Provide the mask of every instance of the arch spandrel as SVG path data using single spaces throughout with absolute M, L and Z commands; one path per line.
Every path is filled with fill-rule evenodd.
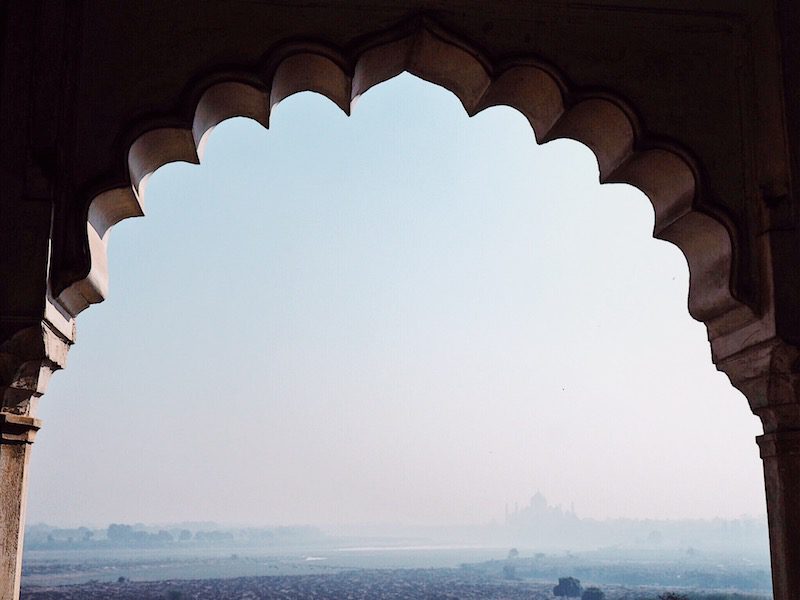
M 671 2 L 667 11 L 656 2 L 619 2 L 612 5 L 520 2 L 495 3 L 489 12 L 482 3 L 429 1 L 401 2 L 371 0 L 357 4 L 333 1 L 296 11 L 279 2 L 226 3 L 225 8 L 206 2 L 188 18 L 178 2 L 166 9 L 144 10 L 138 4 L 109 6 L 101 3 L 85 8 L 86 28 L 91 31 L 82 50 L 81 77 L 84 97 L 97 99 L 77 110 L 78 137 L 95 141 L 76 159 L 74 189 L 80 191 L 66 209 L 75 212 L 95 194 L 127 183 L 128 175 L 119 159 L 141 133 L 154 127 L 185 127 L 193 120 L 198 98 L 209 78 L 236 71 L 255 81 L 271 80 L 279 50 L 291 45 L 327 48 L 339 57 L 339 64 L 356 89 L 369 87 L 358 67 L 376 47 L 408 43 L 411 31 L 428 38 L 436 28 L 420 26 L 426 21 L 438 24 L 447 45 L 415 43 L 411 50 L 424 56 L 394 52 L 396 61 L 386 73 L 402 68 L 416 74 L 415 60 L 427 61 L 429 73 L 469 105 L 479 93 L 458 86 L 480 86 L 480 81 L 467 81 L 464 70 L 471 61 L 461 61 L 458 77 L 448 77 L 445 65 L 460 62 L 445 55 L 470 52 L 494 79 L 516 62 L 531 57 L 543 58 L 568 80 L 566 104 L 571 106 L 589 91 L 610 93 L 636 110 L 637 121 L 651 137 L 671 140 L 697 157 L 705 188 L 697 200 L 711 214 L 726 214 L 738 226 L 734 293 L 752 306 L 758 303 L 761 290 L 758 259 L 752 247 L 756 232 L 747 206 L 759 189 L 754 168 L 747 164 L 757 144 L 748 118 L 755 94 L 747 77 L 756 56 L 746 35 L 764 19 L 749 2 Z M 75 239 L 84 235 L 78 218 L 70 218 L 69 230 L 56 241 L 54 284 L 57 292 L 87 271 L 87 245 Z M 425 47 L 438 48 L 440 71 L 433 75 Z
M 755 342 L 773 332 L 753 305 L 735 294 L 737 263 L 747 245 L 730 219 L 720 219 L 698 205 L 704 196 L 703 166 L 688 151 L 647 132 L 634 106 L 606 91 L 571 89 L 566 78 L 546 62 L 527 56 L 495 66 L 484 53 L 425 17 L 404 22 L 397 30 L 376 34 L 375 40 L 362 39 L 360 52 L 296 40 L 276 48 L 248 73 L 240 70 L 213 74 L 204 88 L 202 82 L 183 95 L 197 99 L 188 117 L 184 107 L 169 118 L 163 115 L 131 125 L 138 134 L 127 149 L 127 173 L 123 184 L 95 196 L 88 209 L 88 224 L 83 226 L 84 260 L 89 259 L 88 273 L 60 290 L 57 297 L 60 306 L 72 316 L 106 297 L 108 282 L 106 251 L 110 227 L 126 217 L 143 215 L 144 184 L 151 173 L 164 164 L 175 161 L 198 162 L 206 136 L 217 123 L 234 116 L 248 116 L 268 127 L 270 109 L 287 96 L 304 90 L 322 93 L 346 112 L 367 89 L 405 70 L 454 92 L 470 115 L 497 103 L 514 107 L 527 117 L 539 142 L 568 136 L 587 145 L 597 157 L 601 181 L 631 183 L 646 192 L 657 213 L 654 235 L 674 243 L 685 253 L 691 271 L 689 310 L 694 317 L 708 324 L 710 340 L 724 340 L 714 348 L 718 362 L 737 349 L 727 336 L 749 326 L 748 342 Z M 55 273 L 54 290 L 67 283 Z

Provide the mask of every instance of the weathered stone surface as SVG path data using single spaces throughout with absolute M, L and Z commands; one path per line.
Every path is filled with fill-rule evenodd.
M 0 390 L 2 402 L 0 406 L 0 600 L 14 600 L 18 597 L 22 558 L 24 522 L 30 449 L 41 423 L 35 417 L 38 400 L 44 392 L 52 372 L 65 366 L 67 352 L 74 333 L 66 321 L 61 323 L 66 332 L 60 330 L 46 319 L 38 324 L 22 330 L 0 344 Z
M 690 266 L 689 312 L 707 325 L 714 361 L 746 395 L 767 432 L 760 442 L 764 456 L 777 600 L 800 598 L 800 522 L 800 478 L 792 441 L 800 428 L 800 292 L 800 126 L 800 7 L 791 0 L 766 3 L 743 0 L 590 0 L 585 2 L 512 0 L 490 3 L 466 0 L 329 0 L 301 5 L 275 0 L 243 2 L 11 0 L 0 14 L 0 122 L 4 139 L 0 147 L 0 386 L 3 427 L 0 525 L 3 529 L 3 597 L 14 597 L 19 544 L 15 531 L 22 521 L 29 440 L 19 441 L 19 428 L 32 419 L 51 372 L 62 367 L 74 335 L 74 316 L 108 294 L 107 244 L 110 227 L 124 218 L 142 215 L 146 180 L 159 166 L 174 160 L 198 162 L 206 135 L 223 119 L 242 114 L 267 125 L 272 105 L 303 89 L 319 91 L 347 112 L 361 93 L 404 70 L 452 90 L 470 115 L 496 103 L 514 106 L 529 119 L 539 142 L 566 136 L 581 141 L 596 153 L 602 181 L 632 183 L 648 194 L 656 213 L 655 235 L 679 246 Z

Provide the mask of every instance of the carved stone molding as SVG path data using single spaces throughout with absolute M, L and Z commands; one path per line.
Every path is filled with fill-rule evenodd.
M 800 456 L 800 431 L 791 431 L 787 432 L 765 434 L 757 438 L 760 449 L 761 458 L 768 458 L 778 456 L 788 456 L 786 455 Z
M 17 415 L 0 411 L 0 444 L 32 444 L 38 431 L 41 427 L 41 421 L 35 418 Z
M 754 413 L 761 418 L 766 434 L 781 431 L 800 430 L 800 349 L 774 337 L 764 342 L 754 344 L 718 363 L 718 368 L 728 374 L 732 384 L 745 394 Z
M 53 372 L 66 366 L 67 353 L 72 341 L 47 320 L 42 320 L 41 324 L 23 329 L 0 346 L 0 412 L 17 417 L 33 418 L 36 413 L 38 399 L 43 395 Z M 15 423 L 21 426 L 25 422 L 13 419 L 7 423 Z

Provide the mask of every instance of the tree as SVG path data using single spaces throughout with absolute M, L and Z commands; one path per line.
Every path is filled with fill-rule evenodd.
M 127 541 L 133 536 L 133 528 L 129 525 L 111 523 L 107 530 L 107 537 L 110 541 L 117 542 Z
M 156 539 L 161 542 L 173 542 L 174 540 L 173 536 L 169 532 L 165 530 L 160 530 L 155 536 Z
M 604 600 L 605 596 L 601 589 L 597 587 L 589 587 L 581 594 L 581 600 Z
M 658 600 L 688 600 L 688 596 L 680 594 L 673 592 L 668 592 L 658 596 Z
M 582 590 L 579 580 L 571 577 L 564 578 L 559 578 L 559 584 L 553 588 L 553 595 L 560 597 L 580 597 Z
M 515 559 L 519 557 L 519 552 L 517 548 L 511 548 L 509 551 L 508 555 L 508 559 Z

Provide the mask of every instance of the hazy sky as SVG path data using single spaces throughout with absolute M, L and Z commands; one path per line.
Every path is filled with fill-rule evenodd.
M 147 188 L 146 218 L 124 222 L 111 233 L 111 297 L 81 315 L 67 371 L 55 375 L 40 408 L 45 424 L 33 449 L 28 520 L 60 524 L 200 520 L 254 524 L 394 522 L 409 524 L 479 523 L 502 518 L 505 503 L 525 503 L 536 490 L 588 517 L 731 517 L 765 512 L 760 461 L 754 439 L 760 429 L 745 400 L 712 365 L 705 329 L 687 316 L 687 266 L 678 248 L 651 238 L 654 211 L 642 193 L 625 185 L 599 186 L 596 163 L 588 148 L 563 140 L 539 148 L 524 117 L 507 107 L 492 108 L 469 120 L 453 95 L 405 74 L 365 94 L 349 119 L 321 95 L 293 95 L 274 110 L 269 131 L 241 118 L 224 123 L 211 135 L 201 167 L 175 163 L 156 172 Z

